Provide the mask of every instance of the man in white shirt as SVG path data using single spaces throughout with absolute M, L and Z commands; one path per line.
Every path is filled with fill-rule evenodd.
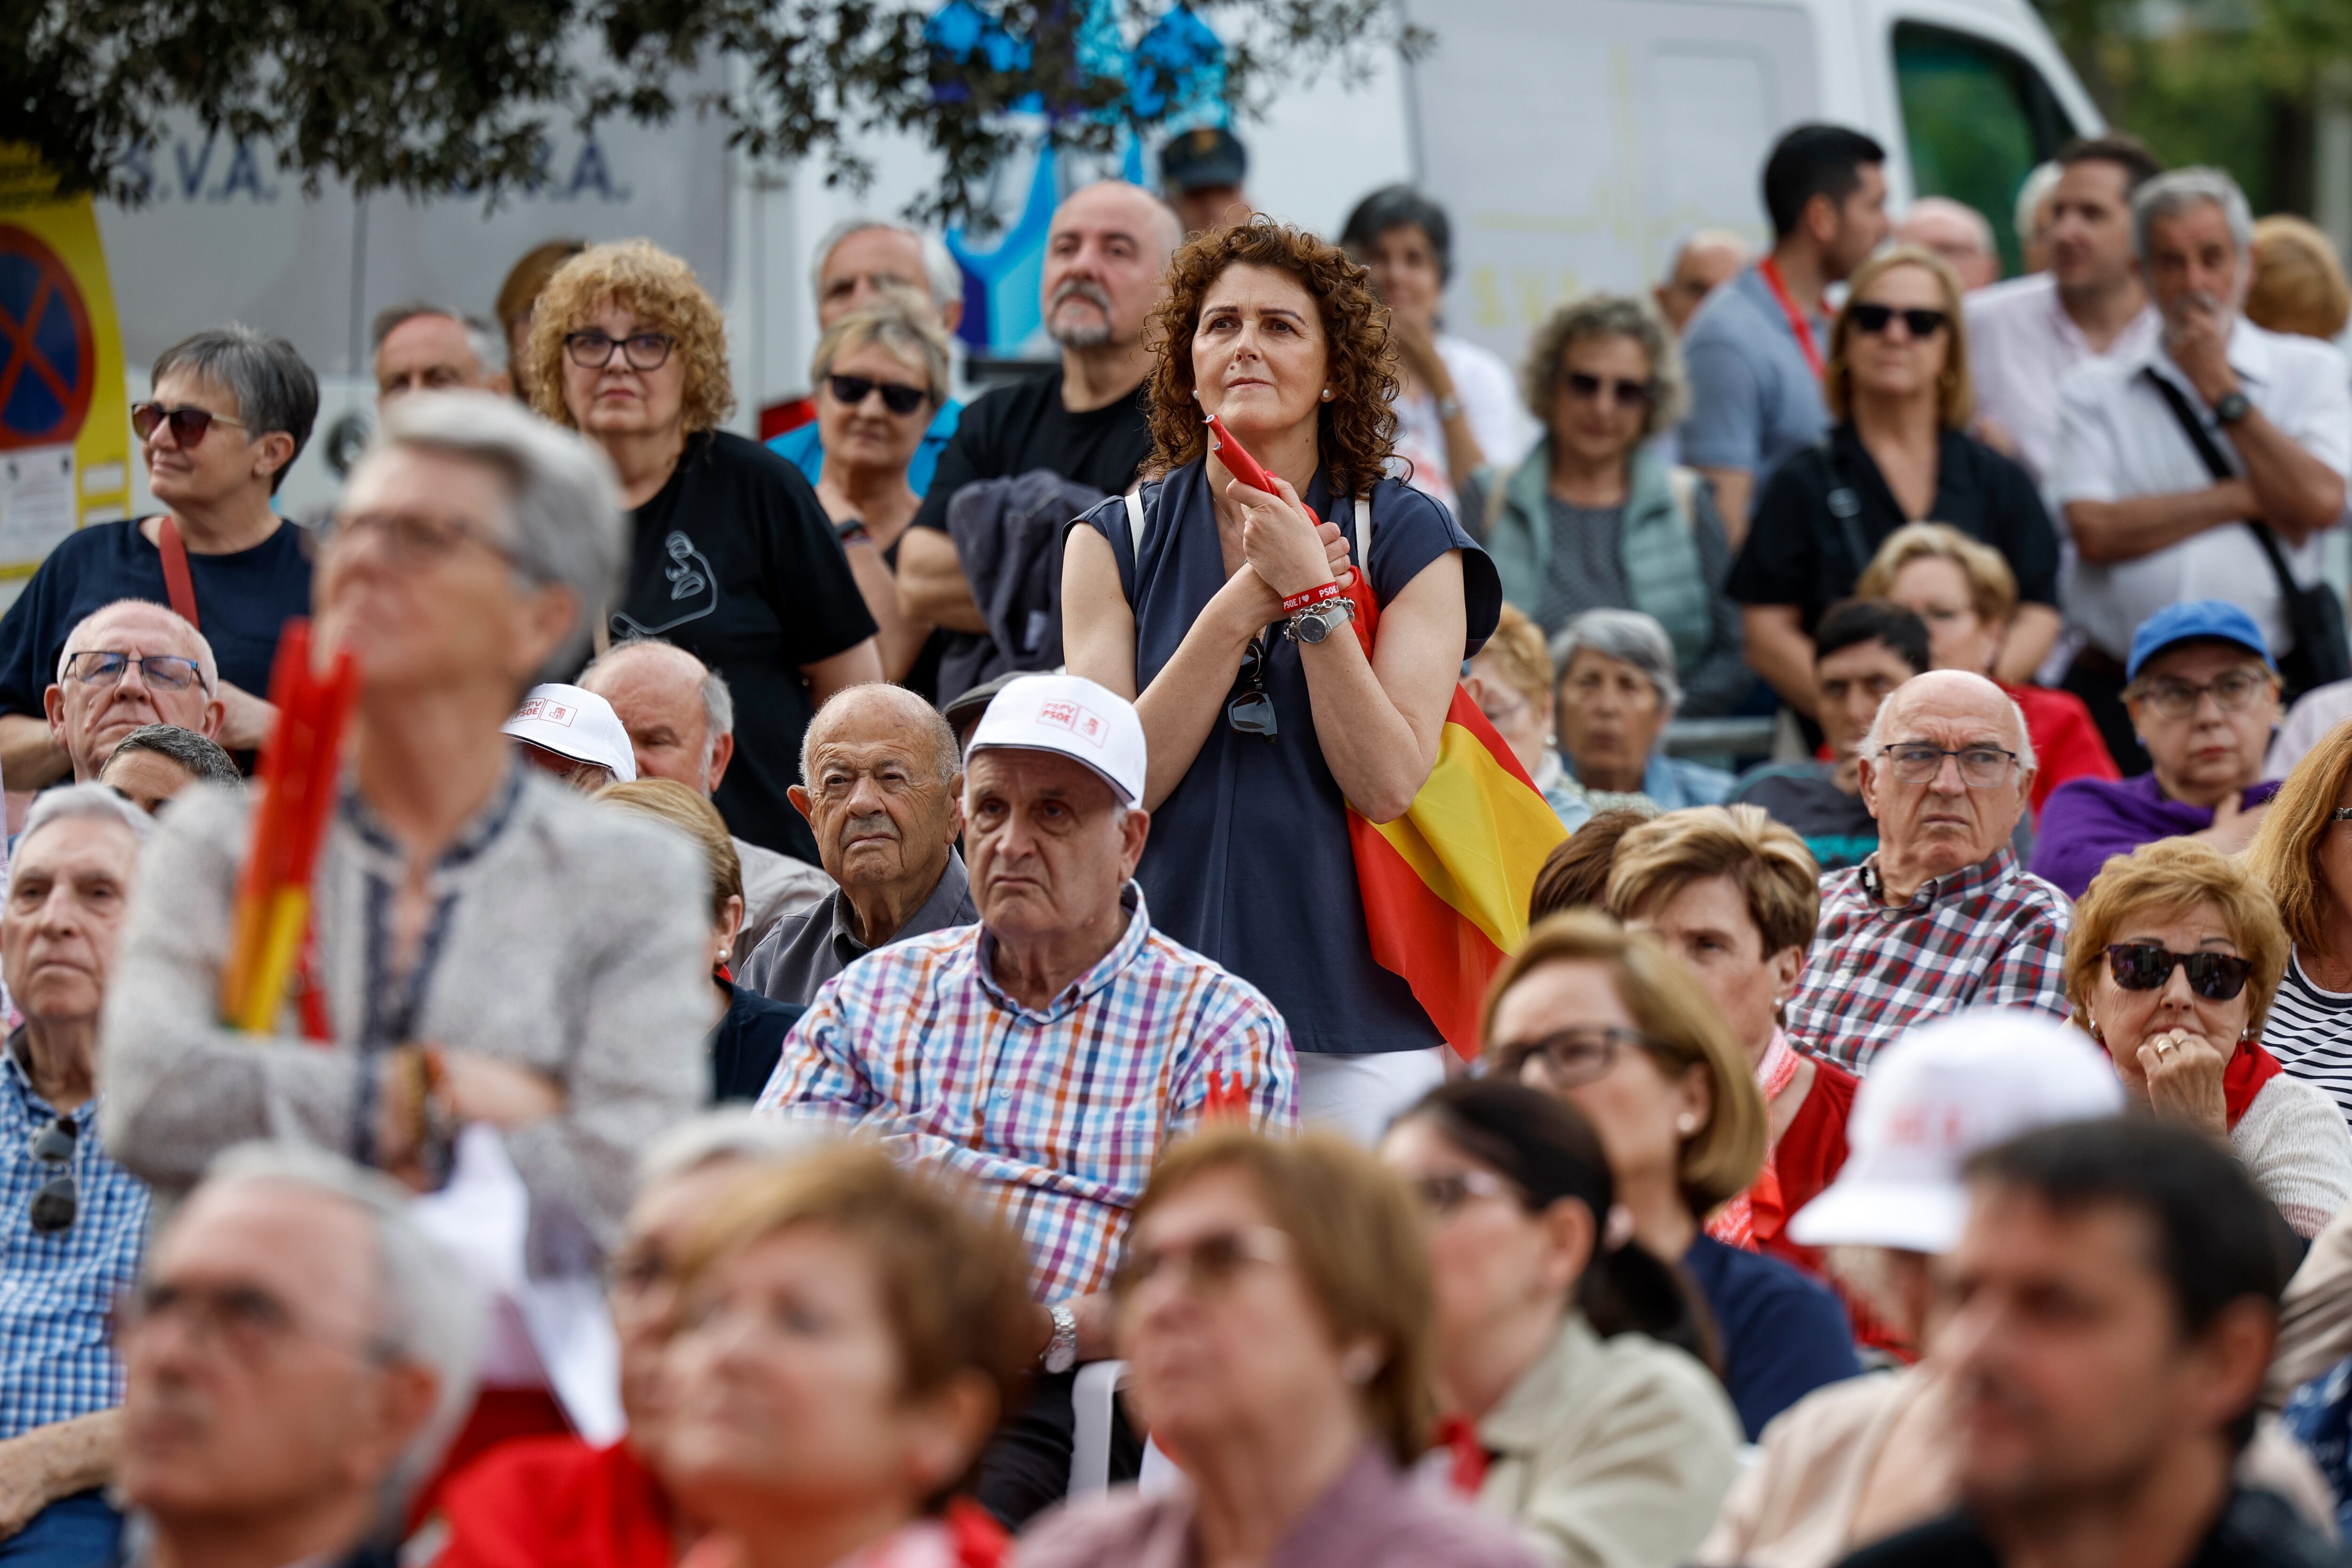
M 2048 270 L 1990 286 L 1963 300 L 1971 372 L 1982 436 L 2015 455 L 2038 481 L 2047 482 L 2057 439 L 2059 383 L 2075 367 L 2105 355 L 2137 363 L 2155 343 L 2161 323 L 2145 291 L 2133 258 L 2131 199 L 2136 189 L 2162 172 L 2158 160 L 2134 137 L 2119 135 L 2074 142 L 2058 155 L 2059 178 L 2049 198 Z
M 2061 580 L 2063 604 L 2087 640 L 2064 684 L 2088 701 L 2121 766 L 2137 749 L 2120 707 L 2120 660 L 2139 622 L 2173 602 L 2192 597 L 2224 598 L 2249 612 L 2274 650 L 2294 648 L 2282 585 L 2250 520 L 2264 521 L 2298 583 L 2318 579 L 2322 532 L 2342 515 L 2352 461 L 2352 392 L 2339 354 L 2325 342 L 2268 332 L 2242 318 L 2241 306 L 2251 272 L 2251 216 L 2243 193 L 2225 173 L 2200 167 L 2152 179 L 2133 198 L 2133 236 L 2142 276 L 2163 324 L 2158 342 L 2141 356 L 2099 359 L 2074 371 L 2060 387 L 2060 435 L 2050 481 L 2052 507 L 2065 518 L 2077 554 Z M 2157 382 L 2176 389 L 2233 472 L 2216 480 Z

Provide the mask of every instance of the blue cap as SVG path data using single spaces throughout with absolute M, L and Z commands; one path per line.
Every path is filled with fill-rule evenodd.
M 2275 672 L 2276 667 L 2260 628 L 2251 616 L 2234 604 L 2214 598 L 2174 603 L 2148 617 L 2136 630 L 2126 668 L 2126 680 L 2135 679 L 2150 658 L 2176 645 L 2191 640 L 2216 640 L 2237 644 L 2252 652 Z

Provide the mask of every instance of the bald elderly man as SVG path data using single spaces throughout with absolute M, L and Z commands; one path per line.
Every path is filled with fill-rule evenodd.
M 664 778 L 684 784 L 709 799 L 733 760 L 735 743 L 733 699 L 727 682 L 689 652 L 659 639 L 643 638 L 619 643 L 592 663 L 579 679 L 580 688 L 608 701 L 629 737 L 638 778 Z M 742 877 L 745 912 L 730 955 L 730 965 L 740 973 L 754 950 L 783 918 L 806 911 L 834 890 L 833 879 L 808 863 L 733 837 Z
M 1712 291 L 1738 273 L 1752 258 L 1753 247 L 1742 237 L 1724 229 L 1705 229 L 1688 235 L 1677 247 L 1664 279 L 1656 285 L 1652 295 L 1659 311 L 1677 336 Z
M 980 919 L 956 841 L 962 831 L 961 761 L 955 735 L 940 714 L 922 699 L 900 687 L 877 682 L 850 688 L 831 699 L 814 719 L 803 740 L 803 783 L 789 791 L 793 804 L 810 821 L 827 873 L 840 885 L 808 911 L 783 919 L 744 964 L 740 984 L 782 1003 L 808 1005 L 824 982 L 875 948 Z
M 1916 676 L 1886 697 L 1858 753 L 1861 795 L 1879 829 L 1879 847 L 1859 865 L 1824 875 L 1817 935 L 1786 1012 L 1786 1032 L 1806 1052 L 1863 1075 L 1883 1046 L 1919 1022 L 1971 1005 L 2016 1006 L 2067 1017 L 2062 965 L 2072 908 L 2059 889 L 2024 870 L 2010 840 L 2030 797 L 2036 763 L 2021 711 L 1995 684 L 1974 673 L 1944 669 Z
M 1894 233 L 1896 243 L 1924 247 L 1950 265 L 1964 290 L 1973 291 L 2001 280 L 2001 264 L 1992 227 L 1981 213 L 1958 201 L 1937 195 L 1916 200 Z
M 134 730 L 156 723 L 173 725 L 210 739 L 219 736 L 225 715 L 217 668 L 210 644 L 194 626 L 167 606 L 137 600 L 121 600 L 94 611 L 76 626 L 66 639 L 54 681 L 44 692 L 44 709 L 52 737 L 67 754 L 74 783 L 95 783 L 117 744 Z

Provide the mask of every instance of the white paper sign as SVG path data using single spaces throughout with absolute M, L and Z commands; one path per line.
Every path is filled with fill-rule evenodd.
M 0 564 L 37 563 L 75 528 L 75 450 L 70 444 L 0 451 Z

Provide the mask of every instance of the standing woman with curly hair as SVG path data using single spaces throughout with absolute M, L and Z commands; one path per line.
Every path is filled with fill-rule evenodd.
M 1145 807 L 1156 817 L 1138 877 L 1159 927 L 1261 987 L 1285 1014 L 1299 1055 L 1301 1114 L 1370 1138 L 1443 1076 L 1442 1037 L 1403 981 L 1373 960 L 1348 836 L 1348 806 L 1380 823 L 1402 816 L 1431 773 L 1460 664 L 1494 631 L 1502 597 L 1493 564 L 1438 503 L 1383 473 L 1393 438 L 1394 363 L 1384 310 L 1368 289 L 1365 269 L 1315 236 L 1264 220 L 1203 234 L 1175 254 L 1154 329 L 1157 362 L 1149 385 L 1156 479 L 1088 514 L 1067 539 L 1063 612 L 1069 668 L 1137 699 L 1150 749 Z M 1354 564 L 1363 566 L 1381 611 L 1377 647 L 1369 658 L 1344 618 L 1344 599 L 1297 607 Z M 1215 414 L 1281 487 L 1278 500 L 1239 484 L 1204 443 L 1203 413 Z
M 733 407 L 722 314 L 684 261 L 641 239 L 591 247 L 556 270 L 532 309 L 528 376 L 537 413 L 598 446 L 614 466 L 635 531 L 627 584 L 620 601 L 596 611 L 611 637 L 658 637 L 683 647 L 724 678 L 736 695 L 736 751 L 712 797 L 735 835 L 761 847 L 816 864 L 815 838 L 785 794 L 797 780 L 801 740 L 814 710 L 839 689 L 884 678 L 874 626 L 833 526 L 808 483 L 790 462 L 719 426 Z

